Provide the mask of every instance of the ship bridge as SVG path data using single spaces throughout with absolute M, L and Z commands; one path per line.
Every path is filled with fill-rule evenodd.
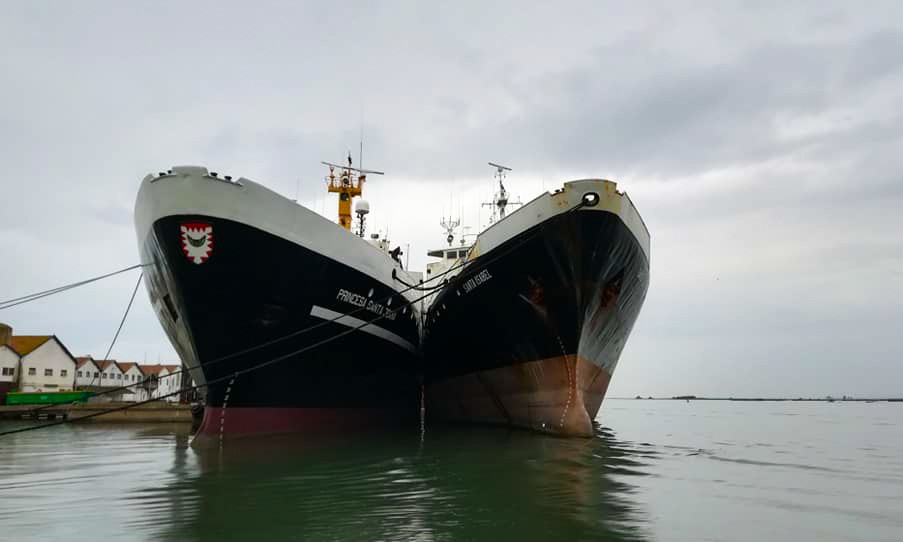
M 440 258 L 444 260 L 453 260 L 466 258 L 471 246 L 462 246 L 460 247 L 448 247 L 441 249 L 437 249 L 428 251 L 428 256 Z

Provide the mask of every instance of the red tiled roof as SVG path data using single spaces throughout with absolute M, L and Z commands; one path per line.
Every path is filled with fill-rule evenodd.
M 144 373 L 143 372 L 142 367 L 138 364 L 134 362 L 119 362 L 118 365 L 122 371 L 124 373 L 131 369 L 133 366 L 138 368 L 140 372 Z
M 18 353 L 22 356 L 24 356 L 38 348 L 52 338 L 54 336 L 13 336 L 10 341 L 10 346 Z
M 145 375 L 157 375 L 166 367 L 163 365 L 156 364 L 158 365 L 141 365 L 140 367 L 142 371 Z
M 87 357 L 80 357 L 76 358 L 77 363 L 77 367 L 80 369 L 81 368 L 89 363 L 94 363 L 94 359 L 89 356 L 85 356 Z
M 119 364 L 114 360 L 95 360 L 95 364 L 102 370 L 106 370 L 110 365 L 114 365 L 119 368 Z

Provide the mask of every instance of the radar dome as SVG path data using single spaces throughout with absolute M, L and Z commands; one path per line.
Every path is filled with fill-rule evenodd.
M 361 200 L 356 201 L 355 208 L 355 213 L 359 215 L 365 215 L 370 212 L 370 208 L 369 203 L 365 200 Z

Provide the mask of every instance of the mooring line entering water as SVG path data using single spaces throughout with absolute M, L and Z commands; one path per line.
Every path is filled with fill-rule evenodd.
M 126 410 L 180 394 L 186 391 L 196 390 L 208 388 L 212 385 L 217 384 L 289 359 L 349 335 L 366 326 L 386 318 L 388 314 L 383 314 L 361 324 L 302 348 L 276 357 L 266 361 L 205 382 L 204 384 L 198 384 L 139 402 L 132 403 L 93 413 L 73 419 L 65 419 L 41 425 L 37 425 L 0 432 L 0 437 L 35 430 L 76 422 L 120 411 Z M 431 294 L 427 294 L 407 303 L 412 304 L 420 301 Z
M 226 360 L 264 348 L 303 334 L 335 322 L 366 310 L 360 307 L 345 314 L 341 314 L 335 317 L 329 318 L 303 329 L 292 332 L 288 334 L 221 357 L 194 365 L 183 366 L 182 368 L 164 377 L 165 378 L 171 378 L 191 370 L 216 364 Z M 134 387 L 143 385 L 144 381 L 141 381 L 113 388 L 92 394 L 92 397 L 99 397 L 129 390 Z M 467 262 L 461 262 L 461 264 L 454 266 L 446 271 L 435 276 L 427 279 L 424 283 L 430 282 L 459 269 L 463 267 Z M 34 408 L 29 411 L 29 415 L 34 416 L 45 410 L 59 407 L 59 405 L 50 404 Z M 407 288 L 379 299 L 381 304 L 394 297 L 404 293 L 413 288 Z M 398 307 L 413 306 L 415 303 L 407 303 Z M 421 301 L 426 295 L 416 300 Z M 142 266 L 133 266 L 129 269 Z M 187 387 L 184 391 L 190 391 Z M 99 278 L 90 280 L 99 280 Z M 105 357 L 108 357 L 109 351 Z M 395 271 L 393 268 L 393 276 Z M 120 270 L 118 273 L 125 270 Z
M 236 357 L 276 344 L 362 312 L 366 312 L 366 308 L 360 307 L 345 314 L 327 319 L 310 326 L 230 354 L 193 365 L 183 365 L 183 368 L 164 377 L 171 378 L 194 369 L 211 366 Z M 459 270 L 469 264 L 471 265 L 488 257 L 488 261 L 482 265 L 487 265 L 507 254 L 539 234 L 534 233 L 498 254 L 491 253 L 457 264 L 445 271 L 437 274 L 423 281 L 420 286 Z M 92 398 L 121 392 L 143 384 L 143 382 L 136 382 L 93 394 Z M 411 286 L 379 299 L 380 302 L 385 302 L 389 299 L 412 290 L 425 291 L 417 286 Z M 34 415 L 59 405 L 46 405 L 29 410 Z M 411 302 L 404 303 L 399 308 L 409 307 L 429 296 L 432 291 Z

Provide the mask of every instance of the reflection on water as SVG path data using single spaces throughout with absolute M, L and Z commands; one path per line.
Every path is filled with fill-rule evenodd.
M 0 521 L 21 538 L 71 537 L 191 540 L 235 539 L 315 539 L 360 540 L 555 539 L 642 540 L 643 512 L 631 498 L 630 477 L 641 475 L 643 465 L 656 453 L 617 440 L 611 432 L 600 429 L 594 439 L 563 439 L 523 432 L 486 428 L 438 427 L 424 435 L 404 433 L 361 437 L 275 438 L 228 442 L 222 449 L 197 450 L 189 446 L 189 434 L 175 425 L 149 428 L 73 426 L 51 431 L 28 433 L 0 443 L 5 460 L 0 469 Z
M 901 404 L 741 404 L 725 402 L 607 401 L 600 418 L 604 423 L 592 439 L 567 439 L 495 428 L 429 427 L 424 435 L 407 433 L 339 437 L 277 438 L 226 442 L 223 449 L 196 450 L 184 425 L 142 426 L 70 425 L 0 438 L 0 536 L 4 540 L 208 540 L 218 539 L 409 540 L 848 540 L 857 539 L 899 541 L 903 532 L 903 413 Z M 1 429 L 17 426 L 3 421 Z
M 400 434 L 347 439 L 333 437 L 314 441 L 283 438 L 227 443 L 223 450 L 197 451 L 197 471 L 174 477 L 168 485 L 143 491 L 138 498 L 145 503 L 171 503 L 172 510 L 158 509 L 160 516 L 179 518 L 162 536 L 172 539 L 268 536 L 279 539 L 304 536 L 315 538 L 376 540 L 397 538 L 422 540 L 567 538 L 572 539 L 632 540 L 639 538 L 640 513 L 629 499 L 630 484 L 613 479 L 612 474 L 639 474 L 644 457 L 602 430 L 593 440 L 571 440 L 493 429 L 436 428 L 421 441 L 419 434 Z

